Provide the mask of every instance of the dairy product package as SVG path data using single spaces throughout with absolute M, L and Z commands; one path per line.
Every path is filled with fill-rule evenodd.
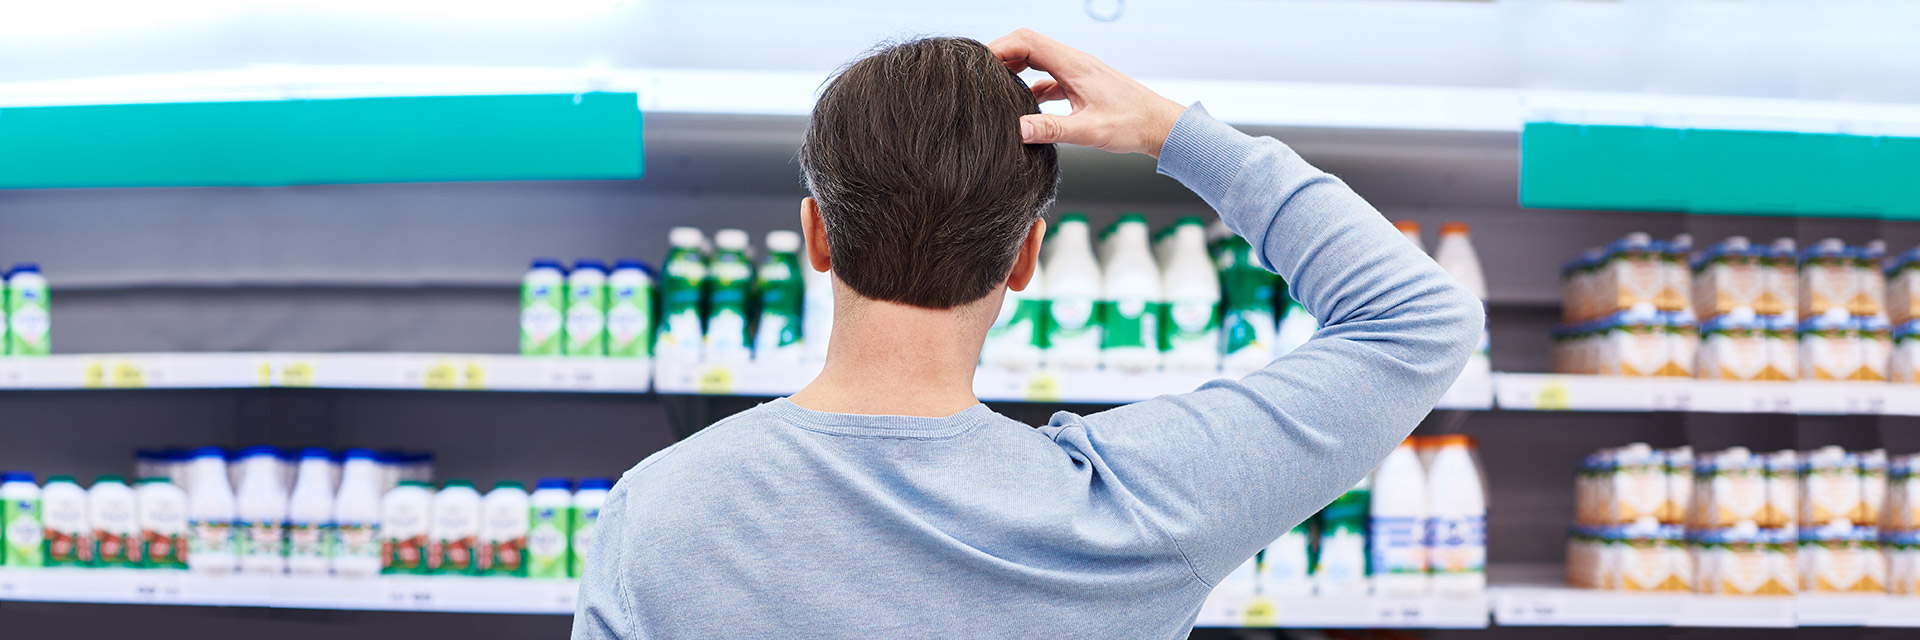
M 1756 317 L 1743 312 L 1736 312 L 1715 317 L 1701 324 L 1697 372 L 1699 378 L 1708 379 L 1746 381 L 1769 379 L 1770 366 L 1766 330 Z
M 1662 277 L 1661 288 L 1656 296 L 1655 304 L 1658 310 L 1672 312 L 1684 311 L 1690 314 L 1694 311 L 1691 292 L 1690 257 L 1693 251 L 1693 242 L 1690 234 L 1681 234 L 1664 243 L 1657 243 Z
M 1802 530 L 1798 549 L 1802 592 L 1818 593 L 1883 592 L 1886 587 L 1886 572 L 1873 532 L 1869 529 L 1841 525 Z
M 608 277 L 608 293 L 606 318 L 607 352 L 609 356 L 634 358 L 651 356 L 654 330 L 654 274 L 650 266 L 636 259 L 618 259 Z
M 387 492 L 382 501 L 380 532 L 386 552 L 382 572 L 389 574 L 427 574 L 431 568 L 429 557 L 429 541 L 432 513 L 433 492 L 425 482 L 414 480 L 403 480 L 393 489 Z
M 1600 451 L 1584 457 L 1576 471 L 1575 486 L 1575 504 L 1576 512 L 1575 521 L 1577 525 L 1588 526 L 1598 525 L 1606 522 L 1605 507 L 1611 503 L 1607 494 L 1611 482 L 1608 476 L 1606 451 Z
M 1758 305 L 1763 291 L 1763 251 L 1752 246 L 1746 237 L 1733 236 L 1706 249 L 1693 267 L 1693 303 L 1697 314 L 1703 318 L 1712 318 L 1744 309 L 1750 316 Z
M 1850 315 L 1823 314 L 1809 317 L 1801 323 L 1798 331 L 1800 347 L 1799 351 L 1800 379 L 1823 381 L 1847 380 L 1859 371 L 1862 361 L 1859 335 Z
M 1909 596 L 1920 595 L 1920 530 L 1908 529 L 1883 534 L 1880 546 L 1883 561 L 1888 569 L 1887 592 Z
M 1426 475 L 1411 439 L 1396 447 L 1373 474 L 1368 514 L 1371 583 L 1375 595 L 1419 595 L 1427 590 L 1430 546 L 1428 539 L 1431 509 Z
M 1323 595 L 1365 595 L 1368 589 L 1367 572 L 1367 549 L 1366 530 L 1371 488 L 1368 478 L 1363 478 L 1357 485 L 1337 498 L 1318 514 L 1319 540 L 1312 573 L 1316 593 Z
M 655 356 L 671 363 L 692 364 L 700 362 L 704 346 L 702 305 L 706 287 L 710 280 L 705 236 L 698 228 L 676 227 L 669 231 L 670 251 L 662 261 L 660 282 L 660 319 L 655 340 Z
M 566 310 L 563 330 L 565 355 L 595 357 L 607 355 L 606 316 L 608 304 L 607 266 L 598 259 L 582 258 L 577 260 L 567 276 Z
M 1710 482 L 1711 519 L 1706 525 L 1715 528 L 1733 527 L 1746 523 L 1756 527 L 1767 504 L 1767 497 L 1763 461 L 1743 447 L 1734 447 L 1718 452 Z
M 1850 522 L 1851 513 L 1860 505 L 1861 482 L 1855 466 L 1839 446 L 1827 446 L 1803 454 L 1803 480 L 1800 528 L 1811 529 L 1843 520 Z
M 1885 273 L 1882 266 L 1885 259 L 1885 242 L 1880 240 L 1875 240 L 1862 247 L 1855 248 L 1851 257 L 1851 263 L 1854 280 L 1854 295 L 1846 305 L 1852 315 L 1863 317 L 1879 316 L 1884 319 L 1886 312 L 1886 284 Z
M 1687 591 L 1690 587 L 1691 564 L 1684 550 L 1684 530 L 1679 526 L 1642 524 L 1619 527 L 1612 545 L 1615 557 L 1612 565 L 1616 573 L 1610 581 L 1614 589 L 1625 591 Z
M 1659 301 L 1681 294 L 1666 292 L 1667 279 L 1662 263 L 1664 248 L 1644 233 L 1632 233 L 1609 244 L 1598 272 L 1599 282 L 1596 293 L 1601 304 L 1598 310 L 1603 315 L 1629 310 L 1657 310 Z
M 1809 247 L 1800 254 L 1799 301 L 1799 317 L 1806 318 L 1836 312 L 1840 315 L 1850 315 L 1849 305 L 1858 293 L 1854 266 L 1856 252 L 1835 238 L 1826 238 Z
M 1691 546 L 1694 563 L 1696 593 L 1723 595 L 1794 595 L 1799 584 L 1795 553 L 1796 542 L 1788 530 L 1761 530 L 1749 527 L 1702 530 L 1694 534 Z
M 1656 522 L 1659 515 L 1665 510 L 1667 485 L 1664 453 L 1652 450 L 1646 443 L 1633 443 L 1616 450 L 1614 457 L 1615 465 L 1612 475 L 1612 491 L 1613 504 L 1606 518 L 1609 524 L 1622 524 L 1635 523 L 1645 519 L 1652 519 Z
M 1767 528 L 1794 527 L 1799 522 L 1800 492 L 1799 456 L 1794 450 L 1783 450 L 1762 456 L 1765 503 L 1756 521 L 1760 527 Z
M 1602 321 L 1599 331 L 1602 344 L 1599 350 L 1598 374 L 1634 377 L 1657 375 L 1669 362 L 1669 344 L 1666 329 L 1655 311 L 1643 310 L 1618 313 Z
M 1873 449 L 1856 454 L 1857 464 L 1856 468 L 1860 479 L 1860 492 L 1857 504 L 1850 514 L 1850 519 L 1855 525 L 1871 527 L 1880 525 L 1881 511 L 1885 503 L 1889 481 L 1888 474 L 1888 459 L 1885 449 Z
M 1848 379 L 1852 380 L 1882 382 L 1889 379 L 1889 369 L 1892 350 L 1892 332 L 1886 320 L 1878 316 L 1855 316 L 1851 319 L 1854 323 L 1858 356 L 1858 366 Z
M 1657 514 L 1657 520 L 1662 524 L 1682 525 L 1690 508 L 1694 463 L 1691 447 L 1682 446 L 1663 451 L 1665 462 L 1664 472 L 1666 485 L 1665 503 Z
M 454 575 L 475 575 L 480 573 L 482 564 L 478 559 L 482 525 L 482 497 L 470 481 L 449 479 L 444 486 L 431 500 L 428 527 L 429 548 L 426 556 L 429 572 Z
M 1049 298 L 1045 325 L 1047 334 L 1043 363 L 1047 369 L 1070 371 L 1093 369 L 1100 360 L 1101 328 L 1095 313 L 1096 301 L 1101 297 L 1102 273 L 1091 244 L 1089 225 L 1084 215 L 1069 213 L 1062 216 L 1043 249 L 1047 259 L 1042 262 L 1046 277 L 1044 286 Z
M 744 231 L 737 229 L 722 229 L 715 234 L 715 250 L 707 270 L 707 311 L 702 356 L 704 362 L 737 364 L 749 361 L 752 355 L 747 314 L 754 282 L 754 267 L 749 250 L 749 237 Z
M 567 289 L 564 270 L 557 259 L 542 258 L 533 260 L 530 270 L 523 278 L 521 292 L 520 349 L 521 355 L 546 356 L 560 355 L 563 351 L 563 332 L 565 301 Z
M 1569 529 L 1567 552 L 1567 585 L 1576 588 L 1599 589 L 1609 588 L 1606 584 L 1605 544 L 1595 528 L 1577 525 Z
M 1584 323 L 1606 314 L 1600 310 L 1604 307 L 1599 301 L 1599 272 L 1605 257 L 1604 249 L 1594 248 L 1586 251 L 1563 266 L 1561 273 L 1563 304 L 1562 321 L 1567 324 Z
M 1697 357 L 1701 340 L 1695 318 L 1687 310 L 1660 311 L 1660 324 L 1666 338 L 1665 361 L 1654 375 L 1676 377 L 1695 377 Z
M 1799 286 L 1798 253 L 1794 239 L 1780 237 L 1762 251 L 1761 292 L 1754 310 L 1761 315 L 1782 315 L 1796 321 L 1799 316 Z
M 1920 320 L 1908 320 L 1898 325 L 1892 332 L 1892 347 L 1889 356 L 1888 377 L 1892 382 L 1909 383 L 1920 382 Z
M 802 243 L 798 233 L 788 230 L 777 230 L 766 235 L 767 257 L 756 273 L 753 356 L 757 361 L 797 368 L 805 359 L 803 327 L 804 287 L 800 254 Z M 1037 353 L 1033 357 L 1037 365 Z
M 1883 530 L 1920 530 L 1920 454 L 1895 457 L 1889 465 L 1888 481 L 1880 525 Z
M 1307 596 L 1312 594 L 1312 585 L 1310 573 L 1310 544 L 1312 539 L 1308 522 L 1304 521 L 1268 546 L 1260 555 L 1261 561 L 1258 566 L 1257 582 L 1259 591 L 1277 596 Z
M 1886 314 L 1892 324 L 1899 325 L 1920 318 L 1920 246 L 1902 252 L 1886 272 L 1887 284 L 1884 302 Z
M 1799 357 L 1799 344 L 1797 326 L 1788 316 L 1780 315 L 1758 316 L 1764 330 L 1765 346 L 1767 366 L 1762 375 L 1762 379 L 1787 381 L 1798 379 L 1800 374 Z

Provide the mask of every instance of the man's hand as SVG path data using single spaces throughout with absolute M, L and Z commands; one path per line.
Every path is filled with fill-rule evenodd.
M 1008 68 L 1017 73 L 1030 68 L 1048 73 L 1052 78 L 1037 81 L 1030 86 L 1038 102 L 1065 99 L 1071 103 L 1072 115 L 1062 116 L 1039 114 L 1022 116 L 1020 124 L 1024 143 L 1070 143 L 1118 153 L 1143 153 L 1157 158 L 1166 138 L 1186 108 L 1159 95 L 1096 58 L 1024 27 L 989 44 L 989 48 Z

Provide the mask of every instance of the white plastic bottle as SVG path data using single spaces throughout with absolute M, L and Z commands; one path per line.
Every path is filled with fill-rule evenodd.
M 1311 540 L 1306 522 L 1302 522 L 1275 541 L 1264 550 L 1258 578 L 1262 592 L 1270 595 L 1284 597 L 1303 597 L 1311 595 L 1313 588 L 1310 574 L 1309 551 Z
M 47 553 L 44 564 L 50 567 L 84 566 L 92 562 L 94 549 L 88 519 L 88 494 L 71 476 L 54 475 L 41 490 L 43 529 Z
M 295 480 L 288 507 L 288 570 L 295 575 L 325 575 L 330 572 L 334 521 L 334 495 L 330 460 L 331 455 L 326 449 L 306 448 L 299 455 Z
M 1371 567 L 1373 591 L 1376 595 L 1407 596 L 1424 594 L 1428 588 L 1426 534 L 1429 528 L 1428 491 L 1425 471 L 1421 466 L 1414 442 L 1410 438 L 1395 449 L 1373 474 L 1370 514 Z
M 163 477 L 148 477 L 140 480 L 135 490 L 138 514 L 138 542 L 145 567 L 160 569 L 186 569 L 186 545 L 189 522 L 187 513 L 188 499 L 186 492 Z
M 1102 329 L 1101 361 L 1108 369 L 1134 373 L 1158 371 L 1162 363 L 1158 318 L 1166 299 L 1162 285 L 1162 275 L 1154 262 L 1149 243 L 1149 231 L 1145 218 L 1139 214 L 1128 214 L 1120 219 L 1113 230 L 1111 256 L 1103 265 L 1101 311 L 1099 315 Z
M 529 494 L 519 482 L 500 481 L 483 497 L 480 568 L 485 575 L 524 577 L 528 574 L 526 560 L 531 511 Z
M 1160 327 L 1161 347 L 1165 352 L 1166 365 L 1169 370 L 1213 372 L 1220 368 L 1220 329 L 1219 314 L 1221 298 L 1220 278 L 1207 251 L 1204 226 L 1198 218 L 1189 217 L 1181 220 L 1168 237 L 1162 280 L 1166 299 L 1164 317 Z
M 252 575 L 274 576 L 284 574 L 287 568 L 286 530 L 289 494 L 282 480 L 279 464 L 279 451 L 272 447 L 255 445 L 240 452 L 241 479 L 236 495 L 236 513 L 241 531 L 240 564 L 242 572 Z
M 1430 511 L 1428 540 L 1431 586 L 1435 593 L 1447 595 L 1476 595 L 1486 590 L 1486 503 L 1482 484 L 1471 452 L 1472 440 L 1465 435 L 1449 434 L 1430 438 L 1435 450 L 1433 461 L 1427 473 L 1428 504 Z
M 569 552 L 573 523 L 573 499 L 569 480 L 562 478 L 541 478 L 530 498 L 530 523 L 528 539 L 528 576 L 534 578 L 566 578 L 571 567 Z
M 1485 305 L 1488 298 L 1488 290 L 1480 262 L 1470 240 L 1468 227 L 1465 223 L 1451 222 L 1443 224 L 1439 243 L 1434 254 L 1435 261 Z M 1482 341 L 1468 362 L 1467 369 L 1469 373 L 1490 371 L 1490 343 L 1488 331 L 1483 325 Z
M 383 566 L 383 574 L 426 574 L 430 572 L 430 525 L 432 513 L 433 492 L 426 482 L 415 480 L 401 480 L 396 487 L 385 494 L 382 500 L 380 529 L 383 547 L 387 553 Z
M 597 357 L 606 355 L 606 311 L 608 295 L 606 265 L 598 259 L 582 258 L 576 260 L 572 270 L 567 274 L 567 293 L 564 353 L 569 356 Z
M 533 259 L 530 270 L 523 276 L 521 292 L 520 349 L 521 355 L 544 356 L 556 356 L 563 353 L 563 331 L 566 289 L 565 274 L 558 260 L 547 258 Z
M 238 532 L 235 526 L 237 517 L 235 496 L 230 485 L 225 452 L 218 447 L 206 447 L 194 450 L 190 465 L 191 489 L 188 493 L 189 539 L 188 565 L 193 572 L 211 575 L 233 574 L 238 564 Z
M 1043 352 L 1046 305 L 1044 270 L 1036 262 L 1033 276 L 1027 287 L 1022 291 L 1007 290 L 999 314 L 989 331 L 982 355 L 982 364 L 1014 372 L 1027 372 L 1038 368 Z
M 379 527 L 381 516 L 381 469 L 374 452 L 366 449 L 349 449 L 344 452 L 339 490 L 333 501 L 334 519 L 331 566 L 335 574 L 344 578 L 357 579 L 377 575 L 382 568 L 381 545 Z
M 1047 330 L 1048 346 L 1043 356 L 1044 367 L 1060 371 L 1090 370 L 1100 362 L 1101 326 L 1097 321 L 1095 308 L 1101 287 L 1102 275 L 1092 247 L 1089 226 L 1085 217 L 1078 214 L 1066 214 L 1061 217 L 1058 229 L 1051 236 L 1048 260 L 1044 264 L 1046 278 L 1045 287 L 1049 297 Z
M 1283 356 L 1305 344 L 1320 327 L 1318 322 L 1293 295 L 1290 288 L 1283 307 L 1282 315 L 1274 339 L 1275 357 Z
M 1424 253 L 1425 248 L 1421 233 L 1421 227 L 1418 222 L 1407 220 L 1393 221 L 1393 226 L 1403 234 L 1413 245 Z
M 0 475 L 0 566 L 15 568 L 40 568 L 45 560 L 41 499 L 41 491 L 31 473 L 10 471 Z
M 580 481 L 579 491 L 573 495 L 573 528 L 571 538 L 572 558 L 569 576 L 577 578 L 584 576 L 585 564 L 593 548 L 598 517 L 613 483 L 609 478 L 587 478 Z
M 88 509 L 88 520 L 94 542 L 94 565 L 104 567 L 138 567 L 143 560 L 135 554 L 134 542 L 138 534 L 137 505 L 133 489 L 119 475 L 104 475 L 99 477 L 87 491 Z
M 643 358 L 651 355 L 653 331 L 654 298 L 653 294 L 654 284 L 651 269 L 641 261 L 633 259 L 618 259 L 608 277 L 608 294 L 606 318 L 607 356 L 628 358 Z
M 7 279 L 4 305 L 6 309 L 5 318 L 8 322 L 7 347 L 3 352 L 16 356 L 47 355 L 50 351 L 50 311 L 49 288 L 46 278 L 41 274 L 38 265 L 33 263 L 20 263 L 13 266 Z
M 432 573 L 455 575 L 476 575 L 480 565 L 477 557 L 482 519 L 482 497 L 470 481 L 450 478 L 433 499 L 429 534 L 431 547 L 429 551 L 429 568 Z

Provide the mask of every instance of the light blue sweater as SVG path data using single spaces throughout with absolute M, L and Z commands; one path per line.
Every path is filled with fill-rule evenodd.
M 1283 276 L 1323 327 L 1305 346 L 1239 381 L 1215 380 L 1190 393 L 1170 395 L 1085 416 L 1062 412 L 1037 429 L 978 405 L 942 419 L 814 412 L 782 399 L 739 413 L 649 457 L 625 474 L 607 499 L 583 580 L 573 638 L 1185 638 L 1204 599 L 1222 577 L 1368 474 L 1414 428 L 1458 374 L 1481 334 L 1483 308 L 1344 183 L 1308 164 L 1278 140 L 1249 137 L 1214 119 L 1197 105 L 1185 112 L 1165 143 L 1158 168 L 1206 198 L 1232 230 L 1251 240 L 1263 264 Z

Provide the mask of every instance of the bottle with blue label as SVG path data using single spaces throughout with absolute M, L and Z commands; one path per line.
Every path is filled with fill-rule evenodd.
M 564 355 L 573 356 L 598 357 L 606 355 L 607 340 L 606 327 L 606 316 L 608 295 L 606 266 L 599 259 L 577 259 L 567 278 L 566 320 L 563 332 L 565 339 Z
M 597 521 L 614 482 L 609 478 L 587 478 L 581 480 L 578 493 L 574 493 L 572 507 L 573 515 L 570 539 L 571 558 L 568 576 L 576 578 L 583 577 L 586 563 L 594 546 Z
M 1426 484 L 1426 475 L 1414 444 L 1410 439 L 1394 449 L 1373 474 L 1369 511 L 1372 582 L 1374 595 L 1403 596 L 1424 594 L 1427 588 L 1427 537 L 1430 523 L 1428 509 L 1429 493 Z
M 653 328 L 653 272 L 644 262 L 632 259 L 619 259 L 608 277 L 608 295 L 606 319 L 607 356 L 626 358 L 643 358 L 651 355 Z
M 563 353 L 563 332 L 566 290 L 566 275 L 558 260 L 546 258 L 534 259 L 531 268 L 522 281 L 520 327 L 520 351 L 522 355 L 537 356 L 556 356 Z
M 1435 593 L 1445 595 L 1477 595 L 1486 589 L 1486 503 L 1480 476 L 1472 455 L 1472 439 L 1459 433 L 1433 436 L 1428 442 L 1435 450 L 1427 472 L 1428 531 L 1426 535 L 1431 588 Z
M 36 263 L 20 263 L 13 266 L 7 278 L 5 301 L 5 317 L 8 327 L 6 339 L 8 354 L 18 356 L 37 356 L 50 354 L 50 308 L 48 283 Z

